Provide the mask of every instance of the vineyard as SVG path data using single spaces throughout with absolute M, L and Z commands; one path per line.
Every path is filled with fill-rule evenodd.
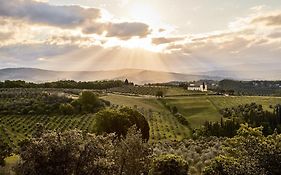
M 124 86 L 112 88 L 106 91 L 108 92 L 124 94 L 141 95 L 146 95 L 155 96 L 158 91 L 162 91 L 163 92 L 164 96 L 181 96 L 196 95 L 200 95 L 204 94 L 204 93 L 196 91 L 187 91 L 186 89 L 178 87 L 152 86 L 137 86 L 127 85 L 129 86 Z
M 165 93 L 167 92 L 167 88 L 165 87 L 158 87 L 142 86 L 135 86 L 129 85 L 127 86 L 117 87 L 109 89 L 108 91 L 111 92 L 115 92 L 128 94 L 143 95 L 150 95 L 155 96 L 158 91 L 163 91 Z
M 88 132 L 93 132 L 93 127 L 94 117 L 91 115 L 64 116 L 51 116 L 37 115 L 39 116 L 34 115 L 30 116 L 28 115 L 26 116 L 11 115 L 7 116 L 0 116 L 0 137 L 1 141 L 8 143 L 11 147 L 15 148 L 20 141 L 26 139 L 24 138 L 30 137 L 35 133 L 37 128 L 37 124 L 40 123 L 48 130 L 58 130 L 62 131 L 76 128 Z
M 13 148 L 17 147 L 18 143 L 26 138 L 30 137 L 35 133 L 37 128 L 37 124 L 40 123 L 48 130 L 57 130 L 62 131 L 72 129 L 78 129 L 87 132 L 95 132 L 93 127 L 94 123 L 94 115 L 86 115 L 64 116 L 47 116 L 41 115 L 37 116 L 33 115 L 31 116 L 26 116 L 10 115 L 8 116 L 0 116 L 0 137 L 1 141 L 9 144 Z M 182 139 L 190 136 L 190 131 L 184 126 L 178 122 L 176 118 L 171 115 L 158 113 L 149 111 L 143 111 L 149 123 L 150 127 L 150 142 L 156 142 L 162 140 L 182 140 Z

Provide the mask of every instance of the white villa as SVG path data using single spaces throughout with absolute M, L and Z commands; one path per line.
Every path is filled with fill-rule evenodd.
M 194 84 L 190 84 L 187 89 L 193 91 L 199 91 L 206 92 L 207 90 L 207 84 L 206 86 L 204 82 L 202 85 L 197 86 Z

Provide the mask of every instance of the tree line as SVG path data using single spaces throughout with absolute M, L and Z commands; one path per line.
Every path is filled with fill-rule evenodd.
M 230 80 L 226 79 L 218 82 L 218 87 L 212 88 L 212 90 L 217 92 L 220 93 L 228 93 L 232 95 L 248 95 L 269 96 L 280 96 L 281 94 L 281 81 L 242 81 Z
M 258 127 L 262 126 L 262 131 L 264 135 L 268 135 L 272 134 L 276 131 L 277 133 L 281 133 L 281 105 L 272 106 L 273 112 L 268 111 L 263 109 L 262 105 L 259 105 L 255 103 L 240 105 L 236 107 L 229 108 L 225 108 L 219 111 L 223 117 L 220 122 L 212 122 L 206 121 L 203 126 L 199 129 L 195 129 L 193 135 L 194 137 L 203 136 L 211 136 L 228 137 L 232 137 L 236 135 L 241 123 L 242 124 L 245 123 L 249 124 L 249 126 L 254 127 Z
M 120 87 L 127 84 L 128 83 L 120 80 L 114 80 L 94 81 L 80 81 L 68 80 L 64 80 L 52 82 L 36 83 L 30 82 L 26 82 L 22 80 L 17 80 L 13 81 L 9 80 L 7 80 L 3 82 L 0 82 L 0 88 L 58 88 L 77 89 L 96 89 L 100 90 L 112 88 L 116 87 Z
M 79 114 L 95 113 L 101 109 L 103 109 L 107 106 L 110 106 L 110 102 L 99 98 L 96 94 L 90 91 L 82 91 L 80 95 L 79 95 L 77 99 L 73 99 L 63 94 L 58 93 L 54 92 L 50 92 L 38 91 L 38 92 L 27 94 L 26 92 L 20 93 L 4 94 L 6 93 L 0 94 L 2 98 L 0 101 L 0 114 L 9 115 L 15 114 L 18 115 L 40 115 L 45 114 L 49 115 L 58 114 L 68 115 Z

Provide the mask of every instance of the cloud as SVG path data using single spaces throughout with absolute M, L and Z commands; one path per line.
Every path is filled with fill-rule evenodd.
M 107 35 L 109 37 L 118 37 L 122 39 L 128 39 L 135 36 L 142 37 L 144 37 L 151 33 L 151 30 L 150 30 L 148 25 L 143 23 L 135 22 L 123 22 L 121 23 L 113 23 L 109 24 L 107 31 L 108 32 Z
M 0 0 L 0 15 L 6 17 L 16 18 L 25 20 L 32 23 L 36 23 L 45 24 L 62 27 L 76 27 L 90 20 L 91 21 L 98 19 L 100 17 L 101 13 L 99 9 L 91 8 L 83 8 L 79 6 L 75 5 L 71 6 L 59 6 L 49 5 L 48 3 L 29 0 Z
M 260 16 L 252 20 L 252 23 L 263 23 L 268 26 L 277 26 L 281 25 L 281 13 L 278 13 L 278 14 L 266 16 Z
M 273 38 L 281 38 L 281 31 L 277 32 L 275 32 L 268 35 L 268 37 Z
M 1 55 L 0 56 L 0 60 L 4 58 L 14 58 L 22 61 L 23 62 L 27 61 L 27 62 L 31 61 L 31 62 L 39 58 L 51 57 L 67 53 L 67 52 L 79 48 L 73 45 L 60 45 L 52 44 L 54 45 L 48 44 L 14 44 L 16 45 L 11 45 L 0 47 L 0 51 Z
M 66 6 L 59 6 L 51 5 L 45 2 L 41 2 L 32 0 L 0 0 L 0 17 L 4 17 L 9 18 L 20 20 L 30 23 L 30 25 L 35 24 L 45 25 L 67 29 L 74 29 L 81 28 L 84 34 L 96 34 L 100 35 L 106 32 L 106 37 L 117 37 L 121 39 L 129 39 L 135 36 L 140 37 L 144 37 L 151 33 L 150 27 L 147 24 L 139 22 L 120 22 L 104 21 L 102 17 L 102 10 L 97 8 L 87 8 L 76 5 Z
M 171 43 L 178 41 L 184 40 L 186 38 L 184 37 L 160 37 L 156 38 L 152 38 L 152 43 L 158 45 L 164 44 Z
M 3 42 L 5 41 L 13 38 L 14 34 L 13 32 L 0 32 L 0 41 Z
M 119 23 L 95 23 L 88 26 L 83 29 L 83 32 L 87 34 L 95 33 L 99 34 L 103 34 L 105 32 L 107 37 L 117 37 L 121 39 L 129 39 L 136 36 L 141 38 L 146 36 L 151 33 L 151 30 L 148 25 L 143 23 L 137 22 L 123 22 Z

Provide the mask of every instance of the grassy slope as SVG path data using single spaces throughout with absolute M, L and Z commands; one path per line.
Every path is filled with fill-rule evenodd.
M 263 105 L 263 108 L 267 110 L 271 110 L 269 107 L 269 105 L 273 105 L 280 104 L 281 102 L 281 98 L 279 97 L 251 97 L 247 96 L 235 97 L 231 97 L 215 96 L 211 96 L 207 98 L 218 108 L 221 109 L 221 108 L 232 107 L 237 106 L 241 104 L 248 104 L 253 102 Z
M 220 115 L 217 110 L 208 99 L 208 98 L 204 96 L 199 96 L 201 97 L 183 97 L 171 98 L 165 99 L 166 103 L 171 107 L 176 106 L 181 114 L 186 117 L 190 124 L 192 128 L 200 127 L 206 120 L 211 121 L 216 121 L 220 120 Z
M 150 125 L 151 131 L 150 135 L 151 134 L 150 138 L 155 141 L 160 140 L 166 139 L 175 140 L 180 140 L 186 137 L 189 137 L 191 133 L 189 129 L 178 122 L 176 118 L 166 109 L 160 101 L 155 98 L 149 97 L 137 97 L 117 95 L 107 95 L 109 96 L 105 96 L 102 98 L 111 102 L 111 103 L 116 105 L 123 106 L 135 107 L 135 105 L 136 105 L 138 109 L 144 113 Z M 149 111 L 153 111 L 152 112 L 150 116 Z
M 264 109 L 271 110 L 268 105 L 274 105 L 281 102 L 281 98 L 275 97 L 249 97 L 245 96 L 239 97 L 210 96 L 203 96 L 192 96 L 172 97 L 164 98 L 164 101 L 171 107 L 176 106 L 181 114 L 187 118 L 190 123 L 192 128 L 200 127 L 206 120 L 211 121 L 219 121 L 221 117 L 218 110 L 227 107 L 232 107 L 237 106 L 241 104 L 245 104 L 255 102 L 255 103 L 263 105 Z M 114 104 L 123 105 L 133 107 L 136 105 L 147 110 L 151 109 L 151 110 L 160 112 L 165 113 L 170 113 L 156 98 L 130 97 L 124 96 L 110 95 L 103 98 L 110 101 Z

